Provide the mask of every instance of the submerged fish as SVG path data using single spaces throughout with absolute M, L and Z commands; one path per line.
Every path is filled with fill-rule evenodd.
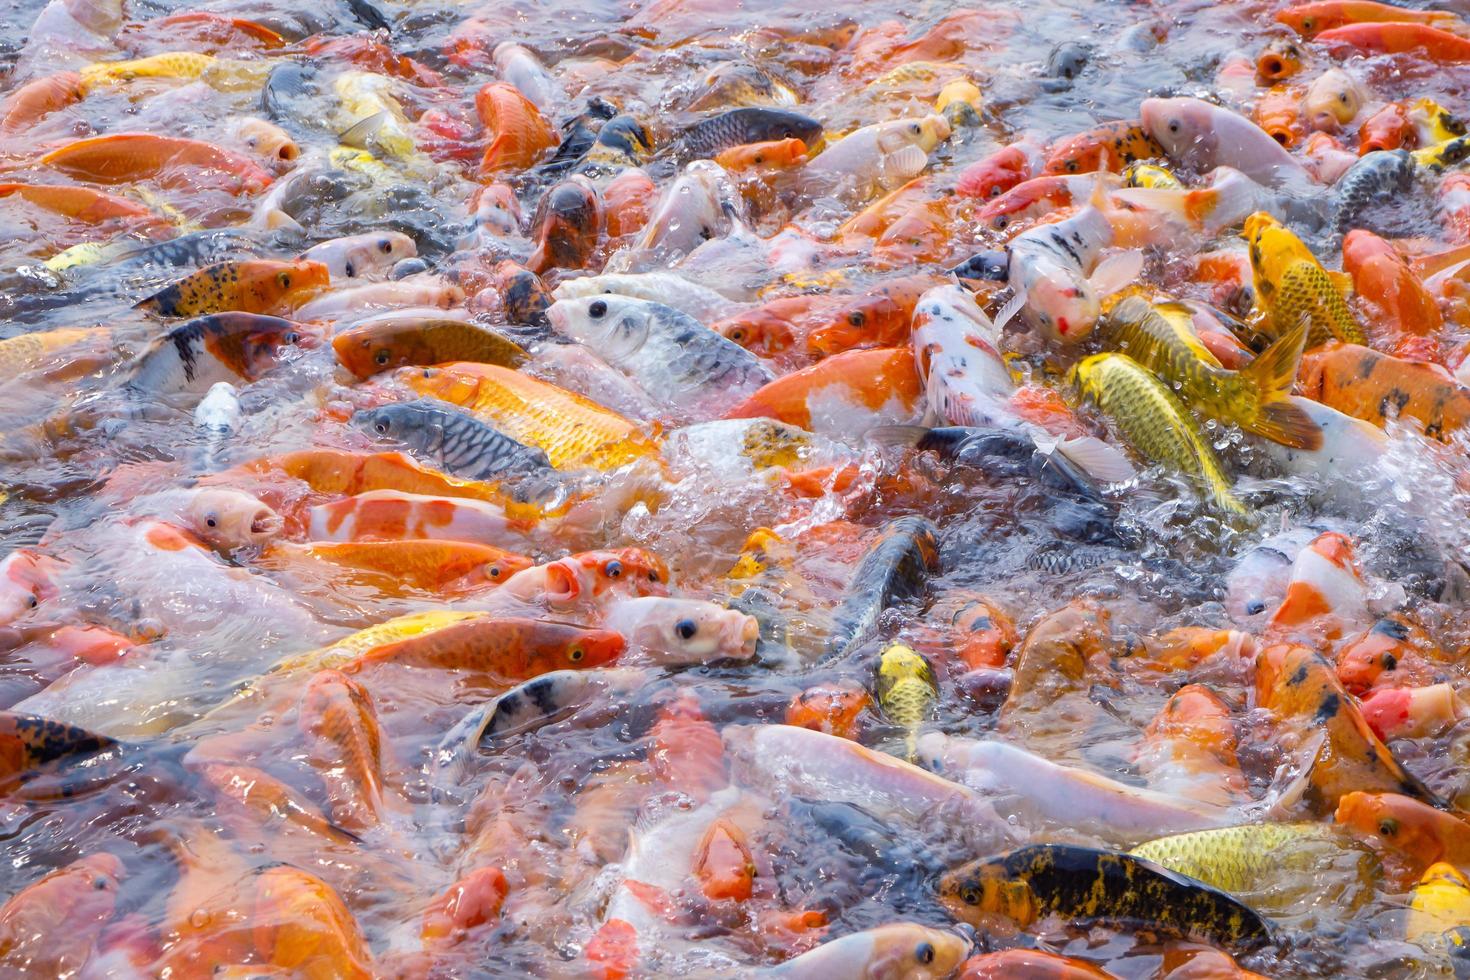
M 856 569 L 842 601 L 834 614 L 834 627 L 827 643 L 827 655 L 831 658 L 842 657 L 855 650 L 875 634 L 880 615 L 890 606 L 919 597 L 926 590 L 928 577 L 938 568 L 937 529 L 926 517 L 910 516 L 895 519 L 883 527 Z
M 912 762 L 916 752 L 916 739 L 919 728 L 928 718 L 938 697 L 938 688 L 929 664 L 911 648 L 900 644 L 894 644 L 883 651 L 878 664 L 875 691 L 877 700 L 887 718 L 906 729 L 906 757 Z

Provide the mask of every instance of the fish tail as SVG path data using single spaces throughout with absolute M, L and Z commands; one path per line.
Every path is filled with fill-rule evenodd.
M 1280 444 L 1296 448 L 1314 450 L 1321 448 L 1322 436 L 1320 428 L 1289 396 L 1296 379 L 1307 335 L 1306 323 L 1298 323 L 1245 368 L 1241 372 L 1242 379 L 1256 392 L 1258 409 L 1255 416 L 1245 427 L 1255 433 Z

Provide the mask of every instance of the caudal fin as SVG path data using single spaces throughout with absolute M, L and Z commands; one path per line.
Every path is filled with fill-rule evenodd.
M 1240 372 L 1259 390 L 1259 406 L 1257 416 L 1244 427 L 1265 438 L 1292 448 L 1315 450 L 1321 448 L 1323 436 L 1320 428 L 1305 411 L 1288 397 L 1295 382 L 1307 335 L 1306 323 L 1298 323 Z

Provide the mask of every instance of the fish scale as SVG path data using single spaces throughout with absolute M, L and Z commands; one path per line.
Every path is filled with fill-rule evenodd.
M 545 453 L 517 442 L 469 413 L 429 398 L 361 411 L 354 415 L 353 425 L 407 445 L 417 454 L 426 457 L 450 473 L 466 479 L 487 480 L 501 477 L 542 473 L 552 467 Z
M 632 422 L 586 398 L 504 367 L 460 362 L 421 371 L 408 371 L 405 381 L 417 392 L 464 407 L 514 440 L 543 450 L 554 467 L 562 469 L 586 466 L 608 470 L 645 456 L 657 455 L 657 446 Z
M 1372 852 L 1356 846 L 1348 836 L 1333 826 L 1314 823 L 1268 823 L 1227 827 L 1169 836 L 1149 841 L 1131 850 L 1131 854 L 1233 893 L 1267 889 L 1279 882 L 1282 870 L 1313 871 L 1324 860 L 1339 854 L 1357 854 L 1360 875 L 1366 879 L 1377 871 Z
M 1126 355 L 1113 353 L 1092 355 L 1077 366 L 1076 371 L 1082 389 L 1116 424 L 1127 442 L 1149 460 L 1163 462 L 1192 478 L 1207 494 L 1210 501 L 1223 511 L 1244 515 L 1246 510 L 1232 494 L 1219 462 L 1183 404 L 1169 388 L 1153 374 Z

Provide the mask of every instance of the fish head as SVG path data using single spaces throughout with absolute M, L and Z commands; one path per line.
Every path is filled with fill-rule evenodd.
M 1218 141 L 1215 129 L 1215 107 L 1198 99 L 1186 98 L 1149 98 L 1141 104 L 1140 115 L 1143 126 L 1164 149 L 1169 157 L 1196 170 L 1208 170 L 1214 159 Z
M 1324 130 L 1334 129 L 1339 125 L 1347 125 L 1358 115 L 1367 97 L 1365 90 L 1352 76 L 1339 68 L 1331 68 L 1324 72 L 1308 87 L 1303 103 L 1303 110 L 1313 128 Z
M 0 624 L 8 623 L 57 593 L 55 578 L 66 566 L 62 562 L 30 549 L 18 549 L 0 560 Z
M 332 346 L 340 363 L 356 376 L 364 379 L 383 371 L 402 366 L 433 363 L 432 349 L 417 331 L 400 328 L 391 324 L 363 324 L 344 331 L 333 338 Z
M 823 137 L 824 127 L 818 120 L 790 110 L 770 109 L 764 111 L 761 124 L 757 126 L 747 142 L 768 142 L 780 140 L 800 140 L 805 147 L 814 146 Z
M 609 623 L 622 624 L 630 641 L 663 663 L 698 664 L 713 660 L 731 658 L 747 660 L 754 656 L 760 627 L 755 617 L 702 600 L 656 597 L 629 599 L 609 615 Z
M 589 345 L 606 359 L 634 357 L 648 339 L 653 323 L 653 304 L 616 294 L 604 294 L 590 297 L 558 300 L 547 309 L 546 314 L 552 325 L 558 332 Z
M 1003 928 L 1028 925 L 1039 917 L 1039 906 L 1029 886 L 1025 881 L 1013 876 L 1002 862 L 992 859 L 980 859 L 942 876 L 939 886 L 939 901 L 955 918 L 979 928 L 999 926 Z
M 872 951 L 864 976 L 902 978 L 906 980 L 937 980 L 951 975 L 958 969 L 970 952 L 971 943 L 955 933 L 931 928 L 914 923 L 895 923 L 871 930 Z
M 1025 302 L 1023 313 L 1026 320 L 1049 340 L 1069 344 L 1079 343 L 1090 335 L 1100 315 L 1100 303 L 1095 292 L 1083 277 L 1057 263 L 1038 261 L 1031 264 L 1030 275 L 1025 278 Z
M 300 147 L 286 131 L 271 122 L 253 117 L 246 117 L 238 120 L 234 127 L 234 135 L 241 143 L 273 165 L 288 164 L 298 159 L 301 154 Z
M 247 547 L 262 547 L 280 535 L 285 527 L 279 514 L 256 497 L 238 490 L 219 488 L 194 490 L 181 515 L 189 529 L 217 550 L 228 552 Z
M 725 338 L 758 355 L 772 355 L 790 348 L 795 342 L 795 334 L 791 320 L 762 307 L 721 319 L 713 328 Z
M 313 324 L 288 321 L 279 321 L 275 324 L 263 326 L 245 336 L 242 343 L 243 363 L 246 377 L 253 379 L 260 376 L 281 362 L 282 355 L 291 350 L 311 350 L 320 346 L 324 339 L 324 332 L 322 328 Z
M 507 236 L 519 233 L 522 216 L 518 199 L 510 185 L 499 180 L 482 187 L 474 197 L 473 208 L 476 226 L 493 234 Z
M 598 132 L 597 142 L 600 146 L 612 148 L 620 152 L 628 159 L 641 164 L 652 158 L 654 150 L 654 139 L 646 126 L 635 115 L 623 114 L 608 120 Z
M 878 673 L 880 688 L 890 688 L 900 681 L 908 679 L 916 679 L 932 686 L 935 682 L 933 672 L 928 662 L 919 654 L 910 647 L 903 644 L 892 644 L 882 652 L 879 662 Z
M 622 548 L 624 549 L 585 552 L 574 556 L 567 561 L 574 561 L 591 581 L 595 595 L 614 587 L 625 593 L 641 596 L 652 595 L 666 595 L 670 577 L 667 565 L 656 555 L 642 548 Z
M 1334 12 L 1329 4 L 1310 3 L 1280 10 L 1275 16 L 1276 21 L 1289 27 L 1302 36 L 1310 38 L 1323 31 L 1342 26 L 1347 22 L 1345 16 Z
M 538 636 L 534 642 L 533 659 L 551 669 L 586 669 L 608 665 L 617 660 L 627 648 L 627 642 L 623 635 L 611 629 L 592 629 L 556 623 L 540 623 L 537 630 Z
M 1381 840 L 1412 859 L 1417 866 L 1425 867 L 1439 860 L 1446 852 L 1445 831 L 1461 834 L 1470 832 L 1470 828 L 1456 818 L 1410 797 L 1395 793 L 1354 791 L 1344 795 L 1339 801 L 1335 814 L 1336 823 L 1366 836 L 1371 840 Z
M 422 452 L 435 443 L 436 437 L 442 437 L 442 425 L 433 411 L 412 403 L 400 403 L 384 405 L 355 412 L 351 421 L 352 425 L 376 441 L 404 445 Z

